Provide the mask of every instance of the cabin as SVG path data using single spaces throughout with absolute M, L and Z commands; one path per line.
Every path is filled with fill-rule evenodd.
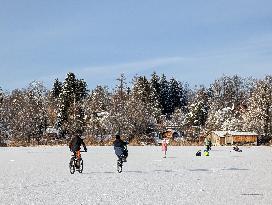
M 173 139 L 181 137 L 180 133 L 174 129 L 176 128 L 174 127 L 166 127 L 166 129 L 163 133 L 162 131 L 162 136 L 163 138 L 167 138 L 168 139 L 173 138 Z
M 163 138 L 168 138 L 168 139 L 172 138 L 172 133 L 174 132 L 170 129 L 168 129 L 162 133 Z
M 258 134 L 254 132 L 247 132 L 229 131 L 213 131 L 210 136 L 211 138 L 212 144 L 216 146 L 225 145 L 244 145 L 246 144 L 257 145 Z

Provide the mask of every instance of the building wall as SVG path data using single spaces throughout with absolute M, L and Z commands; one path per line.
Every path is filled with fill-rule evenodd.
M 257 136 L 233 136 L 233 143 L 256 143 L 257 141 Z
M 232 145 L 236 143 L 241 144 L 245 144 L 249 143 L 252 144 L 256 144 L 257 142 L 257 135 L 239 135 L 232 136 L 234 135 L 229 135 L 224 137 L 220 137 L 214 133 L 211 133 L 211 136 L 212 144 L 216 146 L 225 145 Z
M 227 136 L 226 138 L 226 142 L 224 143 L 229 144 L 233 144 L 233 137 L 231 136 Z
M 220 146 L 221 145 L 220 141 L 220 137 L 213 133 L 211 135 L 211 140 L 212 144 L 216 146 Z
M 225 145 L 226 144 L 226 140 L 225 137 L 220 137 L 220 145 Z

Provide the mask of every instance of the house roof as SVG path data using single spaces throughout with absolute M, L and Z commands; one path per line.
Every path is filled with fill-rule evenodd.
M 46 133 L 51 134 L 57 134 L 60 132 L 56 129 L 51 127 L 49 127 L 46 129 Z
M 214 131 L 211 133 L 213 133 L 220 137 L 225 137 L 225 136 L 227 133 L 227 131 Z
M 258 134 L 254 132 L 247 132 L 231 131 L 213 131 L 213 133 L 220 137 L 225 137 L 225 135 L 240 136 L 258 136 Z

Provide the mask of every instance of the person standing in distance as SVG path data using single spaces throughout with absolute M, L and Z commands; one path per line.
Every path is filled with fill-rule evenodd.
M 167 148 L 167 142 L 165 137 L 162 142 L 162 150 L 164 155 L 163 158 L 166 158 Z

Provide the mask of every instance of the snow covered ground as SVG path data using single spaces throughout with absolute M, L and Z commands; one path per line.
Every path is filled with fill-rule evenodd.
M 7 148 L 0 148 L 0 205 L 16 204 L 20 205 L 41 204 L 51 205 L 58 204 L 184 204 L 261 204 L 267 205 L 272 204 L 272 147 L 242 147 L 244 152 L 240 153 L 231 151 L 232 147 L 213 147 L 209 157 L 196 157 L 195 153 L 200 147 L 169 147 L 168 157 L 163 159 L 160 147 L 129 147 L 129 158 L 121 174 L 116 172 L 116 160 L 112 147 L 88 147 L 88 153 L 83 153 L 84 169 L 82 174 L 76 172 L 73 176 L 69 172 L 68 165 L 70 154 L 67 147 Z

